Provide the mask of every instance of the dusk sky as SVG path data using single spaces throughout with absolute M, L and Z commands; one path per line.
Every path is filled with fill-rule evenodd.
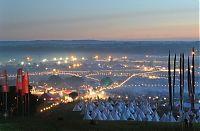
M 0 40 L 58 40 L 85 39 L 108 40 L 199 40 L 199 0 L 0 0 Z

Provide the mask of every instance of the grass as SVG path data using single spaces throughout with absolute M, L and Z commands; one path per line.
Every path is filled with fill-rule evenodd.
M 74 108 L 74 103 L 68 103 L 70 104 L 66 104 L 60 105 L 51 110 L 41 113 L 39 113 L 35 115 L 30 117 L 18 118 L 11 118 L 7 120 L 0 119 L 0 131 L 200 131 L 200 124 L 194 124 L 193 128 L 184 128 L 184 125 L 180 123 L 166 123 L 146 122 L 124 121 L 96 121 L 95 125 L 91 124 L 91 122 L 82 120 L 83 116 L 78 112 L 72 112 L 73 106 Z

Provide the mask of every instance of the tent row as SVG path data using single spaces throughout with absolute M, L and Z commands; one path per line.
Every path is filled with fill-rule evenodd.
M 158 114 L 154 105 L 151 106 L 147 101 L 144 101 L 139 104 L 134 101 L 127 101 L 129 102 L 121 101 L 117 101 L 114 103 L 113 101 L 109 102 L 105 101 L 100 101 L 98 102 L 80 102 L 76 104 L 73 110 L 73 111 L 77 111 L 81 112 L 82 115 L 83 113 L 83 119 L 86 120 L 126 120 L 141 121 L 145 121 L 164 122 L 171 122 L 184 121 L 185 118 L 190 119 L 192 115 L 196 115 L 195 116 L 192 121 L 195 122 L 200 122 L 200 111 L 196 114 L 192 114 L 192 112 L 187 112 L 185 113 L 177 119 L 175 118 L 171 112 L 165 113 L 161 116 Z

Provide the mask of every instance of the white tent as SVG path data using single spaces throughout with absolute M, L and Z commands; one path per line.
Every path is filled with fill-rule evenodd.
M 107 119 L 108 120 L 114 120 L 111 114 L 112 113 L 110 113 Z
M 125 101 L 119 100 L 121 101 L 116 101 L 115 104 L 111 104 L 113 103 L 107 101 L 89 102 L 80 102 L 74 106 L 73 111 L 81 111 L 82 115 L 83 113 L 84 115 L 83 119 L 86 120 L 92 120 L 90 119 L 97 120 L 127 120 L 146 121 L 151 121 L 160 122 L 158 121 L 165 122 L 176 122 L 176 120 L 171 112 L 168 112 L 168 114 L 163 114 L 163 115 L 160 119 L 160 117 L 156 111 L 153 112 L 152 109 L 155 106 L 151 106 L 148 102 L 149 101 L 142 100 L 136 104 L 135 102 L 129 101 Z M 182 113 L 178 119 L 177 121 L 184 121 L 185 118 L 189 120 L 190 119 L 190 115 L 194 115 L 195 114 L 191 111 L 187 111 L 189 112 Z M 193 122 L 200 122 L 200 110 L 198 110 L 196 114 L 198 116 L 193 118 Z
M 101 114 L 102 120 L 107 120 L 107 118 L 105 114 L 104 113 L 103 111 Z
M 140 115 L 141 114 L 138 114 L 136 120 L 138 121 L 142 121 L 142 119 Z
M 109 104 L 108 109 L 112 111 L 113 110 L 113 106 L 111 104 L 110 106 Z
M 81 109 L 79 105 L 77 104 L 76 104 L 73 109 L 73 111 L 81 111 Z
M 187 112 L 183 114 L 184 116 L 183 115 L 183 120 L 186 119 L 190 120 L 188 119 L 190 119 L 189 112 Z
M 129 106 L 128 108 L 131 113 L 135 113 L 135 111 L 134 106 Z
M 200 124 L 200 115 L 197 120 Z
M 93 106 L 90 104 L 88 104 L 86 108 L 87 108 L 88 111 L 93 111 Z
M 179 116 L 177 120 L 177 122 L 183 122 L 184 120 L 184 116 Z
M 96 120 L 103 120 L 103 118 L 101 116 L 101 112 L 98 112 L 95 118 L 93 119 Z
M 157 112 L 155 111 L 154 111 L 152 119 L 152 121 L 158 122 L 160 119 L 160 118 Z
M 141 118 L 143 120 L 147 119 L 146 118 L 145 114 L 141 111 L 137 112 L 137 113 Z
M 147 122 L 148 121 L 152 121 L 152 118 L 150 114 L 147 114 L 146 117 Z
M 167 117 L 165 113 L 164 113 L 160 120 L 162 122 L 167 122 Z
M 195 116 L 192 121 L 194 123 L 198 123 L 197 119 L 196 118 Z
M 136 120 L 136 119 L 133 114 L 131 114 L 128 119 L 135 120 Z
M 120 118 L 117 112 L 118 111 L 114 111 L 113 109 L 112 113 L 111 113 L 114 120 L 120 120 Z
M 168 112 L 167 117 L 168 121 L 167 119 L 167 122 L 176 122 L 176 120 L 171 112 Z
M 126 109 L 123 113 L 123 114 L 126 118 L 126 119 L 130 117 L 131 113 L 129 109 Z
M 87 120 L 92 120 L 92 119 L 88 112 L 87 111 L 84 115 L 84 118 L 82 119 Z
M 120 118 L 120 120 L 127 120 L 127 116 L 126 118 L 125 114 L 122 114 Z
M 197 116 L 200 116 L 200 108 L 197 112 Z
M 132 114 L 135 119 L 137 118 L 137 113 L 136 112 Z
M 97 116 L 97 113 L 94 111 L 92 111 L 91 116 L 92 120 L 93 119 Z

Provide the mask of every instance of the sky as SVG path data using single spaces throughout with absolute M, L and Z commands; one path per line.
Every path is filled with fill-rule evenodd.
M 199 40 L 199 0 L 0 0 L 0 40 L 77 40 L 84 39 L 107 40 Z

